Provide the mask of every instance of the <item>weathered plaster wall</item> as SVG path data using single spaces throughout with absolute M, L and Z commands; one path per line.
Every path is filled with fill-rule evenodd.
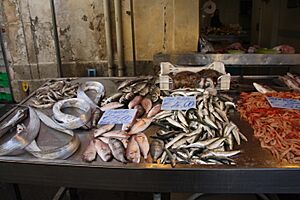
M 199 34 L 199 0 L 189 0 L 188 2 L 185 0 L 157 0 L 153 1 L 145 0 L 140 0 L 138 1 L 134 1 L 133 10 L 135 25 L 135 34 L 136 56 L 137 60 L 152 60 L 154 54 L 161 52 L 166 53 L 178 53 L 196 51 Z M 131 26 L 130 16 L 127 11 L 130 11 L 129 4 L 129 0 L 123 0 L 123 20 L 125 56 L 125 60 L 132 60 L 132 49 Z
M 56 61 L 54 40 L 50 4 L 50 0 L 2 0 L 0 3 L 1 8 L 0 10 L 3 17 L 3 23 L 7 33 L 7 42 L 10 65 L 12 72 L 13 84 L 17 92 L 20 88 L 20 80 L 25 80 L 49 78 L 58 76 Z M 199 0 L 191 0 L 187 1 L 183 0 L 134 0 L 135 37 L 137 66 L 137 73 L 142 74 L 153 73 L 153 65 L 152 63 L 153 55 L 160 52 L 169 53 L 177 53 L 188 52 L 197 50 L 199 19 Z M 103 1 L 99 0 L 55 0 L 56 14 L 62 61 L 63 65 L 62 70 L 64 76 L 87 76 L 87 68 L 96 68 L 98 76 L 107 76 L 106 48 L 103 5 Z M 122 7 L 125 61 L 127 65 L 127 75 L 132 75 L 132 37 L 130 15 L 129 0 L 122 0 Z M 111 1 L 112 26 L 114 54 L 116 49 L 115 31 L 113 1 Z M 19 100 L 23 97 L 17 95 L 15 100 Z
M 4 24 L 6 30 L 9 55 L 9 60 L 14 73 L 11 75 L 15 79 L 37 79 L 47 77 L 57 77 L 57 71 L 56 66 L 52 63 L 55 59 L 54 47 L 51 18 L 46 17 L 51 16 L 48 7 L 49 1 L 45 0 L 37 1 L 23 0 L 24 1 L 14 0 L 3 0 L 2 3 L 4 12 L 2 13 L 5 21 Z M 50 67 L 49 64 L 52 64 Z

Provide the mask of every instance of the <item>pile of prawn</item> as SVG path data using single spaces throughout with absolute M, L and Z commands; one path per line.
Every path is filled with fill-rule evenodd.
M 238 105 L 238 110 L 240 113 L 242 118 L 246 119 L 254 129 L 254 136 L 259 139 L 262 147 L 267 149 L 271 151 L 274 156 L 280 161 L 286 161 L 290 163 L 300 163 L 300 110 L 292 109 L 272 108 L 268 102 L 265 96 L 269 96 L 281 98 L 289 98 L 296 99 L 300 100 L 300 93 L 290 92 L 274 92 L 263 94 L 256 92 L 251 93 L 241 93 L 240 98 Z

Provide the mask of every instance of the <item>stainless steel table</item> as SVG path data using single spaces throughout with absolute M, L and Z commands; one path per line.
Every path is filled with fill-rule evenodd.
M 211 166 L 199 165 L 176 165 L 175 169 L 168 165 L 154 164 L 143 161 L 139 164 L 122 164 L 115 161 L 104 163 L 99 158 L 94 163 L 86 163 L 81 160 L 81 156 L 86 147 L 91 136 L 91 131 L 78 130 L 76 131 L 81 140 L 81 147 L 73 156 L 65 160 L 43 160 L 35 158 L 28 154 L 16 156 L 0 156 L 0 182 L 9 183 L 22 183 L 44 185 L 72 187 L 73 188 L 90 188 L 110 190 L 136 191 L 155 192 L 190 192 L 213 193 L 299 193 L 300 189 L 300 165 L 293 165 L 285 163 L 278 163 L 267 150 L 261 148 L 258 140 L 253 137 L 253 131 L 249 125 L 244 121 L 240 119 L 238 113 L 234 113 L 231 117 L 233 121 L 237 123 L 240 129 L 247 137 L 249 141 L 243 144 L 238 148 L 244 150 L 241 154 L 235 158 L 237 165 L 230 166 L 220 165 Z M 40 134 L 38 137 L 38 142 L 45 145 L 56 145 L 61 143 L 65 139 L 60 134 L 42 125 Z M 117 82 L 128 78 L 86 78 L 78 79 L 79 81 L 96 80 L 104 84 L 108 95 L 115 91 Z M 159 127 L 151 126 L 146 133 L 149 137 Z M 27 104 L 30 96 L 21 103 Z M 3 121 L 8 115 L 4 115 L 0 120 Z

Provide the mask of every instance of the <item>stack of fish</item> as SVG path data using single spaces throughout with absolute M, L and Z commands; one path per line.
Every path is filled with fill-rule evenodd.
M 161 106 L 158 102 L 160 95 L 160 89 L 155 84 L 155 80 L 151 75 L 146 77 L 140 77 L 122 82 L 118 88 L 118 92 L 107 98 L 103 102 L 100 110 L 104 112 L 108 110 L 122 108 L 137 109 L 137 113 L 131 124 L 123 124 L 121 130 L 115 128 L 114 124 L 103 125 L 94 131 L 94 137 L 83 155 L 83 160 L 89 162 L 93 161 L 96 157 L 97 152 L 103 161 L 109 161 L 113 158 L 123 163 L 130 162 L 139 163 L 141 160 L 141 154 L 146 160 L 149 150 L 149 143 L 147 138 L 143 132 L 145 130 L 149 127 L 152 122 L 152 117 L 161 111 Z
M 111 161 L 114 157 L 118 161 L 124 163 L 131 162 L 136 163 L 140 163 L 141 159 L 141 155 L 146 160 L 148 155 L 149 149 L 149 144 L 148 140 L 146 136 L 142 131 L 137 134 L 131 134 L 121 130 L 111 130 L 116 126 L 112 124 L 107 124 L 109 125 L 105 125 L 94 131 L 94 138 L 90 141 L 89 145 L 83 155 L 83 161 L 90 162 L 96 159 L 96 155 L 98 154 L 102 160 L 106 162 Z
M 159 99 L 160 93 L 160 89 L 155 84 L 155 79 L 151 76 L 148 76 L 144 77 L 139 77 L 122 82 L 118 88 L 119 93 L 116 93 L 104 100 L 102 106 L 108 105 L 107 106 L 107 107 L 114 106 L 118 107 L 118 105 L 121 107 L 127 104 L 133 99 L 137 96 L 145 97 L 146 96 L 154 103 L 158 101 Z
M 300 76 L 295 74 L 287 73 L 287 75 L 281 76 L 278 78 L 281 80 L 291 89 L 298 92 L 300 91 Z
M 36 93 L 35 98 L 31 99 L 31 106 L 36 108 L 43 109 L 51 108 L 54 104 L 60 100 L 72 98 L 76 97 L 77 90 L 79 85 L 78 83 L 72 83 L 70 79 L 65 79 L 67 80 L 53 80 L 48 82 L 43 86 L 37 90 L 36 89 Z
M 173 96 L 196 96 L 197 100 L 197 104 L 196 109 L 190 109 L 186 111 L 163 111 L 154 116 L 155 124 L 163 128 L 152 137 L 150 152 L 155 163 L 160 158 L 160 163 L 171 163 L 173 167 L 177 163 L 202 164 L 233 164 L 234 162 L 230 157 L 240 153 L 240 150 L 234 150 L 234 140 L 239 146 L 242 140 L 247 141 L 246 137 L 240 132 L 238 128 L 227 116 L 230 109 L 235 109 L 235 104 L 233 103 L 231 98 L 226 95 L 219 95 L 215 96 L 211 95 L 207 92 L 197 91 L 191 91 L 185 92 L 181 89 L 170 94 Z

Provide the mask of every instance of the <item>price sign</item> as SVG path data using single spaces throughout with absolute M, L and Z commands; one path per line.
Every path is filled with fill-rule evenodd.
M 279 98 L 271 97 L 267 97 L 267 99 L 272 107 L 279 108 L 293 109 L 297 109 L 300 110 L 300 100 L 293 99 L 287 98 Z
M 191 108 L 196 108 L 196 97 L 194 96 L 183 97 L 179 96 L 181 97 L 167 97 L 163 98 L 162 106 L 162 110 L 187 110 Z
M 98 124 L 127 124 L 131 123 L 136 115 L 137 111 L 137 109 L 118 109 L 114 110 L 109 110 L 105 112 L 99 121 Z

